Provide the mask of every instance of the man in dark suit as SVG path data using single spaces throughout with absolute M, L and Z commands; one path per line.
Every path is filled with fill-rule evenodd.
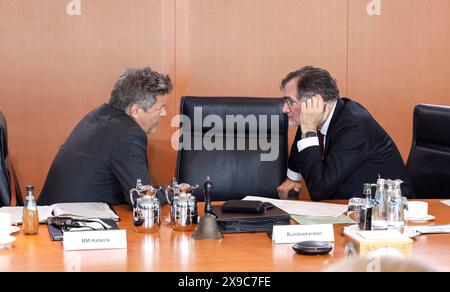
M 136 186 L 137 179 L 141 179 L 143 184 L 151 184 L 148 168 L 147 153 L 147 134 L 155 130 L 157 125 L 162 117 L 166 116 L 166 95 L 172 90 L 172 84 L 169 76 L 160 74 L 148 68 L 129 68 L 119 77 L 115 84 L 108 104 L 102 105 L 86 115 L 75 128 L 57 154 L 52 164 L 38 202 L 41 205 L 65 202 L 103 202 L 111 204 L 120 204 L 129 203 L 129 191 Z
M 379 175 L 384 178 L 404 180 L 403 194 L 410 197 L 414 195 L 411 182 L 407 175 L 405 165 L 397 148 L 392 139 L 363 106 L 349 99 L 340 97 L 336 82 L 329 73 L 324 69 L 307 66 L 296 71 L 289 73 L 280 86 L 284 92 L 285 103 L 283 110 L 288 116 L 292 125 L 299 126 L 291 151 L 289 160 L 288 179 L 278 189 L 279 194 L 282 199 L 286 199 L 290 191 L 294 190 L 298 192 L 300 188 L 300 180 L 304 178 L 312 200 L 317 201 L 332 199 L 348 199 L 352 197 L 362 197 L 363 183 L 375 183 Z

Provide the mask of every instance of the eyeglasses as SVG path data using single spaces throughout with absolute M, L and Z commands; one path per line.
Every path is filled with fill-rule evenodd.
M 305 95 L 300 98 L 300 101 L 296 100 L 292 100 L 291 98 L 287 96 L 283 97 L 284 103 L 288 106 L 289 110 L 293 110 L 292 109 L 295 103 L 296 104 L 300 102 L 303 102 L 313 97 L 315 95 L 308 94 L 310 95 Z M 329 102 L 325 101 L 324 102 L 325 105 Z
M 298 101 L 292 100 L 290 97 L 286 96 L 284 98 L 283 96 L 284 103 L 288 106 L 289 110 L 293 110 L 292 109 L 294 105 L 294 104 L 298 103 Z

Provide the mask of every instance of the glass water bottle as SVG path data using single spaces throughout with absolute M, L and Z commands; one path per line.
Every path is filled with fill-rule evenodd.
M 372 225 L 374 229 L 378 229 L 380 230 L 387 229 L 388 225 L 387 213 L 388 207 L 388 201 L 386 189 L 386 179 L 378 178 L 376 186 L 376 191 L 374 200 L 374 204 L 372 221 Z
M 388 180 L 387 185 L 388 183 L 388 208 L 387 212 L 388 222 L 390 229 L 395 228 L 402 228 L 405 224 L 406 214 L 408 206 L 406 197 L 403 197 L 401 191 L 401 184 L 404 183 L 400 180 L 391 181 L 393 180 Z
M 370 231 L 372 228 L 372 222 L 373 204 L 373 200 L 371 196 L 371 189 L 372 185 L 370 184 L 364 184 L 363 189 L 363 194 L 365 198 L 362 207 L 360 215 L 359 229 L 362 230 Z

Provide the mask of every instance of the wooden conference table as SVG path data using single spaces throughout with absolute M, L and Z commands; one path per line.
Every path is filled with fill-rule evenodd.
M 275 272 L 286 271 L 290 272 L 299 271 L 320 271 L 345 257 L 344 252 L 346 238 L 341 233 L 342 225 L 335 225 L 336 242 L 334 251 L 330 254 L 323 256 L 301 256 L 292 251 L 292 244 L 282 245 L 274 245 L 265 233 L 249 234 L 236 234 L 226 235 L 222 241 L 196 241 L 191 238 L 191 233 L 182 233 L 172 231 L 171 227 L 163 223 L 157 235 L 147 235 L 134 232 L 132 221 L 132 214 L 126 206 L 116 206 L 116 210 L 121 219 L 120 228 L 127 230 L 128 250 L 110 250 L 65 252 L 61 244 L 50 240 L 46 225 L 41 225 L 38 236 L 26 236 L 21 233 L 16 234 L 16 240 L 12 248 L 8 250 L 0 250 L 0 271 L 170 271 L 193 272 L 233 271 L 237 272 L 248 271 L 260 271 Z M 450 271 L 450 235 L 426 235 L 418 238 L 413 244 L 413 255 L 414 259 L 424 262 L 438 270 Z M 428 225 L 441 224 L 450 224 L 450 207 L 443 204 L 438 200 L 429 200 L 431 214 L 437 217 L 435 221 L 428 223 Z M 164 206 L 163 211 L 163 219 L 167 214 L 170 206 Z M 203 209 L 203 204 L 199 204 L 199 208 Z

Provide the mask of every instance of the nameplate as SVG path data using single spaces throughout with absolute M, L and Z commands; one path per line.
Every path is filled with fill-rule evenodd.
M 106 231 L 91 231 L 69 232 L 65 232 L 63 238 L 63 243 L 64 249 L 69 251 L 74 250 L 89 250 L 112 249 L 126 249 L 127 245 L 126 230 L 110 230 Z
M 294 243 L 308 241 L 326 241 L 333 242 L 335 241 L 333 225 L 331 224 L 326 224 L 322 225 L 290 225 L 274 226 L 272 236 L 272 240 L 277 244 L 281 244 Z

